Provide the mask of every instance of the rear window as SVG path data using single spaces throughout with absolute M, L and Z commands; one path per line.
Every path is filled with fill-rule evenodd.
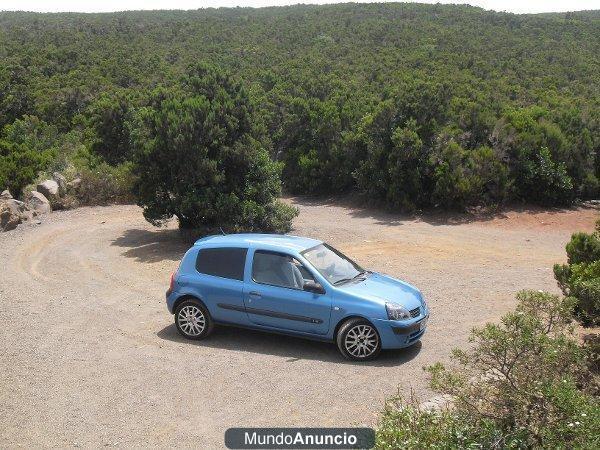
M 205 274 L 243 281 L 245 260 L 246 259 L 247 249 L 243 248 L 213 248 L 209 249 L 201 249 L 198 253 L 196 263 L 196 268 L 198 272 Z

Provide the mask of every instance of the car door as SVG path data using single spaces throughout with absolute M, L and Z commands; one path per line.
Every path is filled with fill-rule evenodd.
M 247 325 L 248 321 L 243 302 L 244 272 L 245 271 L 247 248 L 228 247 L 218 247 L 214 248 L 201 248 L 198 252 L 196 262 L 196 269 L 197 273 L 193 278 L 193 283 L 197 290 L 197 295 L 206 305 L 213 319 L 218 322 L 232 323 L 236 324 Z
M 283 252 L 277 252 L 257 249 L 247 255 L 251 260 L 251 276 L 244 288 L 244 301 L 249 319 L 253 324 L 286 330 L 322 335 L 328 333 L 331 311 L 331 299 L 328 293 L 320 294 L 303 290 L 303 281 L 314 280 L 312 273 L 297 258 Z

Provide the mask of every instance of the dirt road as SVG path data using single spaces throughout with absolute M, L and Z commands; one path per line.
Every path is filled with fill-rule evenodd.
M 429 396 L 422 367 L 438 360 L 447 361 L 450 348 L 465 345 L 470 328 L 495 319 L 514 305 L 514 293 L 522 288 L 556 290 L 551 269 L 552 263 L 564 260 L 564 246 L 573 230 L 591 230 L 597 211 L 515 212 L 480 221 L 444 218 L 410 219 L 341 206 L 295 199 L 301 211 L 293 233 L 325 239 L 367 267 L 403 278 L 423 289 L 432 311 L 429 329 L 421 344 L 404 351 L 385 352 L 377 361 L 356 365 L 342 360 L 333 345 L 228 328 L 218 329 L 208 341 L 196 343 L 179 339 L 163 300 L 170 275 L 185 250 L 174 228 L 156 229 L 144 221 L 139 208 L 132 206 L 86 208 L 51 214 L 39 225 L 26 226 L 0 235 L 0 367 L 0 441 L 3 447 L 26 446 L 172 446 L 221 448 L 225 429 L 232 426 L 317 426 L 374 425 L 385 398 L 399 390 Z

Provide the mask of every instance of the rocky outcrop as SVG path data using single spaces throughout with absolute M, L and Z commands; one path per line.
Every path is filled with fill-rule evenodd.
M 25 202 L 14 199 L 8 190 L 4 190 L 0 195 L 0 231 L 8 231 L 16 228 L 18 224 L 31 220 L 35 217 L 49 213 L 53 210 L 60 209 L 70 209 L 78 206 L 76 195 L 72 195 L 79 189 L 81 182 L 81 178 L 76 178 L 68 183 L 63 175 L 58 172 L 54 172 L 53 179 L 47 179 L 37 184 L 36 189 L 28 192 L 24 194 Z
M 53 175 L 53 180 L 57 183 L 58 187 L 58 192 L 59 196 L 63 197 L 67 192 L 67 183 L 66 179 L 63 175 L 58 172 L 54 172 Z
M 59 187 L 58 183 L 54 180 L 45 180 L 37 185 L 37 191 L 45 196 L 48 200 L 56 199 L 60 197 L 59 192 Z
M 49 200 L 41 192 L 35 191 L 29 191 L 31 192 L 27 195 L 27 199 L 25 203 L 28 209 L 32 211 L 34 216 L 50 213 L 52 210 Z
M 19 207 L 19 201 L 12 199 L 7 199 L 3 198 L 0 202 L 0 230 L 5 231 L 9 231 L 17 227 L 17 226 L 22 220 L 21 211 Z

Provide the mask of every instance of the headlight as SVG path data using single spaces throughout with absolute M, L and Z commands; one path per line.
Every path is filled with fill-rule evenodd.
M 386 303 L 386 308 L 389 320 L 408 320 L 412 318 L 409 311 L 401 305 L 393 303 Z
M 424 297 L 424 296 L 421 295 L 421 299 L 422 305 L 426 310 L 428 307 L 427 303 Z

